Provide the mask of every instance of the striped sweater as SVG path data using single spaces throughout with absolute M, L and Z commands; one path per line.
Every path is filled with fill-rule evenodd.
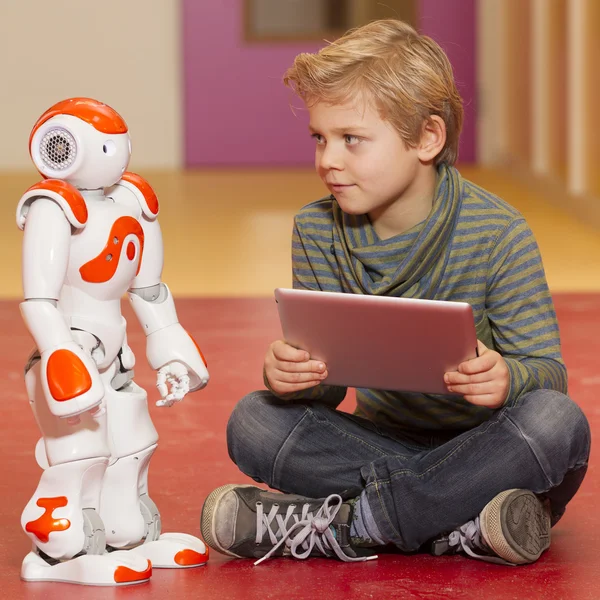
M 504 201 L 461 177 L 457 170 L 441 165 L 432 210 L 426 221 L 391 239 L 380 240 L 366 215 L 354 216 L 343 213 L 332 195 L 305 206 L 295 218 L 292 242 L 293 286 L 300 289 L 413 297 L 470 303 L 473 309 L 478 337 L 486 346 L 499 352 L 505 358 L 510 374 L 510 387 L 506 403 L 514 406 L 526 392 L 538 388 L 550 388 L 566 393 L 567 373 L 561 354 L 558 326 L 537 243 L 522 215 Z M 391 428 L 431 430 L 467 430 L 488 419 L 493 410 L 475 406 L 455 396 L 394 392 L 358 388 L 356 414 Z M 345 388 L 321 385 L 285 397 L 317 399 L 336 407 L 345 397 Z

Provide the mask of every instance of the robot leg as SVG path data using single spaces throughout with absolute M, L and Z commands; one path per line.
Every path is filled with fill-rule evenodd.
M 104 478 L 100 507 L 101 517 L 106 526 L 107 546 L 117 549 L 130 549 L 132 553 L 145 557 L 157 568 L 177 568 L 199 566 L 208 561 L 208 549 L 200 539 L 183 533 L 161 533 L 161 520 L 159 511 L 148 494 L 148 472 L 150 460 L 157 446 L 158 436 L 149 414 L 146 391 L 131 380 L 131 372 L 121 370 L 121 375 L 114 379 L 111 386 L 105 384 L 111 459 Z
M 27 581 L 62 581 L 92 585 L 119 585 L 137 583 L 148 580 L 151 573 L 151 564 L 146 560 L 135 560 L 127 553 L 107 554 L 104 527 L 98 513 L 102 485 L 110 451 L 106 441 L 106 418 L 101 414 L 92 415 L 88 412 L 72 419 L 61 419 L 51 414 L 39 384 L 40 364 L 35 358 L 29 363 L 25 378 L 30 403 L 43 436 L 36 448 L 36 458 L 44 470 L 36 490 L 23 512 L 21 519 L 22 527 L 33 543 L 33 550 L 24 558 L 20 577 Z

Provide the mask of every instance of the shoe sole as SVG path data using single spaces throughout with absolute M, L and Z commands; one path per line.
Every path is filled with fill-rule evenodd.
M 512 489 L 502 492 L 486 505 L 480 516 L 480 527 L 484 539 L 493 552 L 508 562 L 519 565 L 535 562 L 543 552 L 549 548 L 551 535 L 550 517 L 549 512 L 542 502 L 531 492 L 527 490 Z
M 202 536 L 207 545 L 220 552 L 238 558 L 245 558 L 236 554 L 221 546 L 218 541 L 215 529 L 215 520 L 213 516 L 218 508 L 219 503 L 226 494 L 236 488 L 255 487 L 250 485 L 228 484 L 214 490 L 207 498 L 204 503 L 201 515 L 201 530 Z

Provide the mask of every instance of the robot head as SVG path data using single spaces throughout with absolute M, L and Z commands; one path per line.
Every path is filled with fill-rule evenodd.
M 30 154 L 36 167 L 44 177 L 64 180 L 80 189 L 97 189 L 111 186 L 119 180 L 126 169 L 131 155 L 131 145 L 127 125 L 119 114 L 107 105 L 89 98 L 72 98 L 60 102 L 48 109 L 40 118 L 32 129 L 29 142 Z

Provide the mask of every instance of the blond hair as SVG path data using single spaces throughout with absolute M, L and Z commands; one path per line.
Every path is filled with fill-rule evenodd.
M 345 35 L 314 54 L 300 53 L 284 76 L 284 83 L 291 88 L 309 105 L 319 102 L 337 104 L 346 102 L 362 94 L 364 99 L 373 99 L 382 117 L 393 125 L 407 145 L 415 147 L 421 136 L 423 123 L 434 114 L 442 118 L 446 127 L 446 143 L 434 162 L 452 164 L 457 160 L 459 138 L 463 117 L 462 100 L 457 90 L 449 60 L 438 44 L 430 38 L 419 34 L 411 26 L 401 21 L 386 18 L 349 31 Z

